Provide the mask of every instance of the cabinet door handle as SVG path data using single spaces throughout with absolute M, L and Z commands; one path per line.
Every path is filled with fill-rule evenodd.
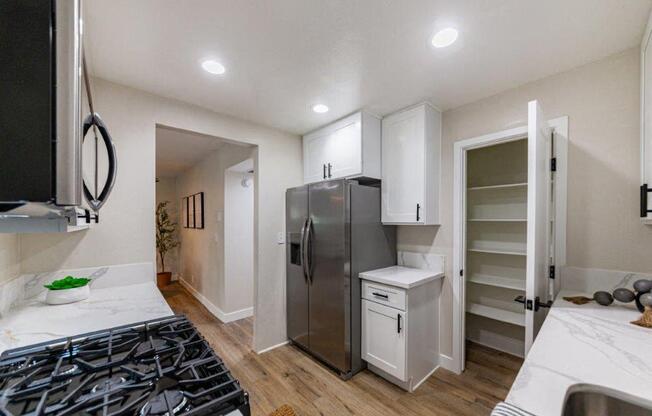
M 372 292 L 372 295 L 379 297 L 381 297 L 385 299 L 388 299 L 388 295 L 375 292 Z
M 326 179 L 326 164 L 323 164 L 323 179 Z
M 421 204 L 417 203 L 416 208 L 416 220 L 417 222 L 420 221 L 420 205 Z
M 400 313 L 398 313 L 397 316 L 397 333 L 399 333 L 400 334 L 402 329 L 401 325 L 401 321 L 402 317 Z
M 331 172 L 332 164 L 330 163 L 328 163 L 328 178 L 331 178 L 332 174 L 331 176 Z

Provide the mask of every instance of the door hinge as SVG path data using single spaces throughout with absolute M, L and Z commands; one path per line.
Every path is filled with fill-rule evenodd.
M 460 269 L 459 272 L 459 276 L 462 277 L 463 277 L 464 273 L 463 269 Z
M 556 172 L 557 170 L 557 164 L 556 157 L 553 157 L 552 159 L 551 157 L 550 168 L 552 172 Z
M 549 278 L 551 279 L 555 279 L 556 275 L 555 274 L 555 267 L 556 266 L 552 265 L 550 266 L 549 267 Z

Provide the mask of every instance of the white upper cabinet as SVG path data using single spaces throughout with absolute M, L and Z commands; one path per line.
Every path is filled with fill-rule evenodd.
M 304 173 L 304 183 L 311 183 L 330 179 L 364 177 L 379 179 L 381 174 L 380 169 L 380 119 L 370 114 L 363 112 L 358 112 L 308 134 L 303 137 Z
M 386 117 L 382 121 L 382 222 L 388 224 L 408 224 L 431 225 L 439 224 L 439 200 L 441 137 L 441 113 L 428 104 L 422 104 Z
M 652 213 L 646 211 L 652 210 L 652 194 L 646 191 L 652 187 L 652 38 L 652 15 L 651 13 L 641 46 L 641 157 L 641 164 L 640 168 L 641 172 L 641 198 L 640 215 L 643 222 L 648 224 L 652 224 Z

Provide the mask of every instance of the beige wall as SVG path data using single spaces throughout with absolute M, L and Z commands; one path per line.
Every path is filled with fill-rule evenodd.
M 177 239 L 179 238 L 180 221 L 179 217 L 178 202 L 176 190 L 176 178 L 162 177 L 164 178 L 157 178 L 155 191 L 156 205 L 162 202 L 168 202 L 167 207 L 167 211 L 172 221 L 177 224 L 177 230 L 175 234 Z M 165 259 L 165 267 L 167 272 L 172 272 L 173 278 L 177 276 L 178 272 L 178 257 L 179 247 L 175 247 L 166 254 Z M 157 271 L 162 272 L 160 257 L 157 257 Z
M 204 207 L 205 229 L 199 229 L 181 228 L 180 269 L 181 278 L 204 296 L 224 313 L 235 312 L 227 306 L 224 266 L 224 197 L 225 171 L 231 166 L 244 160 L 251 158 L 253 148 L 226 144 L 210 154 L 190 169 L 177 178 L 177 199 L 200 192 L 204 192 Z
M 450 356 L 452 348 L 452 289 L 451 285 L 452 241 L 453 145 L 455 141 L 526 124 L 528 100 L 539 99 L 547 118 L 569 115 L 567 259 L 567 264 L 571 266 L 645 272 L 652 272 L 652 227 L 641 225 L 638 218 L 639 188 L 639 53 L 637 48 L 561 74 L 555 75 L 443 113 L 443 146 L 441 206 L 442 225 L 438 227 L 398 227 L 398 249 L 441 253 L 447 256 L 447 277 L 443 288 L 441 325 L 442 353 Z
M 65 235 L 44 235 L 22 236 L 20 246 L 23 272 L 32 272 L 136 262 L 155 262 L 154 212 L 155 208 L 155 136 L 156 124 L 168 126 L 247 143 L 258 146 L 257 158 L 256 211 L 258 218 L 256 226 L 256 239 L 258 250 L 256 261 L 257 282 L 255 299 L 256 317 L 254 332 L 254 348 L 259 350 L 285 341 L 285 245 L 276 245 L 276 234 L 284 230 L 284 189 L 302 184 L 301 142 L 299 137 L 216 113 L 200 107 L 161 97 L 99 79 L 94 79 L 94 105 L 109 127 L 115 140 L 119 162 L 117 179 L 113 194 L 102 210 L 100 223 L 91 230 Z
M 0 234 L 0 283 L 8 281 L 18 276 L 20 272 L 20 265 L 19 236 L 15 234 Z

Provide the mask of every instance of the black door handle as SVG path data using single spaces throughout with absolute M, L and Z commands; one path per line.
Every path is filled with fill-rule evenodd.
M 399 333 L 400 334 L 402 329 L 401 324 L 401 319 L 402 317 L 400 313 L 398 314 L 397 315 L 397 333 Z
M 384 299 L 388 299 L 388 295 L 375 292 L 372 292 L 372 295 L 384 298 Z
M 326 164 L 323 164 L 323 179 L 326 179 Z
M 416 221 L 420 221 L 420 205 L 421 204 L 417 203 L 416 212 Z
M 330 163 L 328 163 L 328 178 L 331 178 L 332 174 L 331 176 L 331 172 L 332 164 Z

